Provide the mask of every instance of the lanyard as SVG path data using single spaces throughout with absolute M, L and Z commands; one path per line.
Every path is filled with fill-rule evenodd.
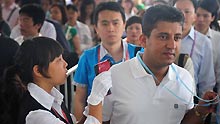
M 63 118 L 52 106 L 51 110 L 55 113 L 57 117 L 65 119 L 68 124 L 69 124 L 69 122 L 66 115 L 62 109 Z
M 98 64 L 100 62 L 100 59 L 101 59 L 101 55 L 100 55 L 100 47 L 98 48 Z M 126 60 L 129 60 L 129 53 L 128 53 L 128 50 L 126 51 L 126 57 L 125 57 L 125 60 L 122 61 L 126 61 Z M 124 56 L 123 57 L 124 57 Z M 124 59 L 124 58 L 123 58 Z
M 175 72 L 176 76 L 176 80 L 188 90 L 192 95 L 196 97 L 200 100 L 205 102 L 207 103 L 200 106 L 208 106 L 212 104 L 215 104 L 219 102 L 219 97 L 218 95 L 214 98 L 210 100 L 206 100 L 201 98 L 194 94 L 182 80 L 179 75 L 177 71 L 174 67 L 175 66 L 171 65 L 172 70 Z M 147 67 L 147 66 L 143 61 L 140 56 L 140 52 L 138 52 L 137 55 L 136 54 L 138 60 L 147 72 L 152 75 L 154 79 L 158 81 L 158 80 L 151 70 Z M 164 84 L 163 87 L 164 88 L 174 96 L 181 101 L 188 104 L 189 103 L 189 104 L 193 104 L 195 103 L 190 103 L 187 101 L 179 96 L 167 87 Z M 217 100 L 217 102 L 214 101 Z
M 194 37 L 192 46 L 190 54 L 190 56 L 191 58 L 194 50 L 196 39 L 196 34 L 194 30 Z

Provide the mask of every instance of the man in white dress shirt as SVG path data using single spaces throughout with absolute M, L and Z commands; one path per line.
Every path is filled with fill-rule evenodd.
M 41 34 L 39 33 L 42 26 L 45 20 L 45 14 L 43 10 L 40 5 L 34 4 L 27 4 L 22 7 L 19 12 L 19 19 L 20 23 L 19 24 L 20 28 L 19 29 L 21 33 L 21 35 L 14 39 L 21 45 L 22 44 L 24 40 L 39 36 L 41 36 Z

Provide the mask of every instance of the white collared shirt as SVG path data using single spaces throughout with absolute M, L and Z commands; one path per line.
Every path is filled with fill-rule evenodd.
M 22 36 L 22 35 L 18 37 L 13 40 L 17 41 L 17 42 L 20 46 L 24 41 L 24 39 L 25 41 L 24 36 Z M 42 36 L 39 32 L 38 36 L 34 36 L 36 37 L 38 37 Z M 26 40 L 32 38 L 34 37 L 30 37 L 31 38 L 26 38 Z
M 213 49 L 213 56 L 214 66 L 215 74 L 216 82 L 218 90 L 218 94 L 220 91 L 220 75 L 219 77 L 220 73 L 220 33 L 214 30 L 209 28 L 209 29 L 206 35 L 210 38 L 212 43 Z
M 207 91 L 209 91 L 213 89 L 215 85 L 215 78 L 214 71 L 213 58 L 212 45 L 210 39 L 206 36 L 200 33 L 193 28 L 195 27 L 191 27 L 189 34 L 184 37 L 181 42 L 181 46 L 180 53 L 188 54 L 189 56 L 192 52 L 192 56 L 190 56 L 193 62 L 195 82 L 198 88 L 197 93 L 198 91 L 199 96 L 201 96 Z M 193 46 L 193 42 L 195 42 L 194 49 Z M 193 52 L 192 50 L 193 48 Z
M 111 108 L 106 109 L 112 114 L 108 114 L 109 118 L 104 115 L 103 121 L 108 121 L 109 119 L 111 124 L 142 124 L 146 123 L 153 124 L 176 124 L 180 123 L 188 109 L 192 109 L 194 105 L 193 102 L 193 95 L 180 82 L 176 80 L 177 75 L 170 65 L 168 72 L 161 82 L 161 85 L 156 86 L 154 79 L 151 75 L 147 73 L 141 64 L 136 57 L 121 64 L 114 65 L 111 69 L 112 79 L 112 92 L 110 101 L 107 102 L 108 106 L 111 105 Z M 178 77 L 183 80 L 186 86 L 192 91 L 194 91 L 194 81 L 188 71 L 173 64 L 172 65 L 178 73 Z M 184 102 L 176 97 L 170 92 L 167 89 L 171 90 L 176 95 L 181 98 L 185 100 Z M 105 110 L 106 101 L 104 101 L 104 112 Z
M 55 28 L 53 24 L 47 21 L 44 21 L 44 22 L 40 30 L 40 32 L 42 35 L 43 36 L 51 38 L 55 40 L 56 40 L 57 35 L 56 32 Z M 21 36 L 20 27 L 19 23 L 18 25 L 15 26 L 11 31 L 10 37 L 13 39 L 17 38 L 17 37 Z
M 48 109 L 49 110 L 51 110 L 52 107 L 63 117 L 61 106 L 61 105 L 63 101 L 63 96 L 56 88 L 52 88 L 51 92 L 50 94 L 45 91 L 34 83 L 29 83 L 27 87 L 29 92 L 32 97 L 44 107 Z M 39 109 L 40 110 L 36 110 L 29 112 L 29 113 L 26 117 L 26 124 L 66 124 L 58 118 L 56 118 L 53 114 L 48 111 Z M 96 118 L 92 116 L 88 116 L 88 117 L 86 120 L 85 124 L 100 124 L 100 123 Z M 73 123 L 77 123 L 74 120 L 75 117 L 72 114 Z

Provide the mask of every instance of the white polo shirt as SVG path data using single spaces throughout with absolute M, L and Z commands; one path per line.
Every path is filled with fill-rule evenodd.
M 103 113 L 103 121 L 111 120 L 111 124 L 176 124 L 180 123 L 188 109 L 192 109 L 194 105 L 193 102 L 193 96 L 181 82 L 176 80 L 177 79 L 177 75 L 170 65 L 167 75 L 164 78 L 159 86 L 156 86 L 155 82 L 152 76 L 146 72 L 136 57 L 123 63 L 115 65 L 111 68 L 112 78 L 112 94 L 109 96 L 107 96 L 104 102 Z M 174 64 L 172 65 L 178 74 L 178 76 L 191 91 L 195 91 L 193 85 L 194 87 L 194 82 L 192 76 L 184 69 Z M 176 97 L 177 96 L 184 100 L 184 102 Z

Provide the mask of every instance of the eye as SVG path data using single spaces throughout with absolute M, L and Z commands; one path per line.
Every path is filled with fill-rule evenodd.
M 168 36 L 164 34 L 160 34 L 162 35 L 159 35 L 159 39 L 162 40 L 167 40 L 168 38 Z
M 176 36 L 175 35 L 174 40 L 178 42 L 179 41 L 183 38 L 180 36 Z
M 116 25 L 120 24 L 117 22 L 112 23 L 115 25 Z
M 192 11 L 187 10 L 184 11 L 185 14 L 188 14 Z

